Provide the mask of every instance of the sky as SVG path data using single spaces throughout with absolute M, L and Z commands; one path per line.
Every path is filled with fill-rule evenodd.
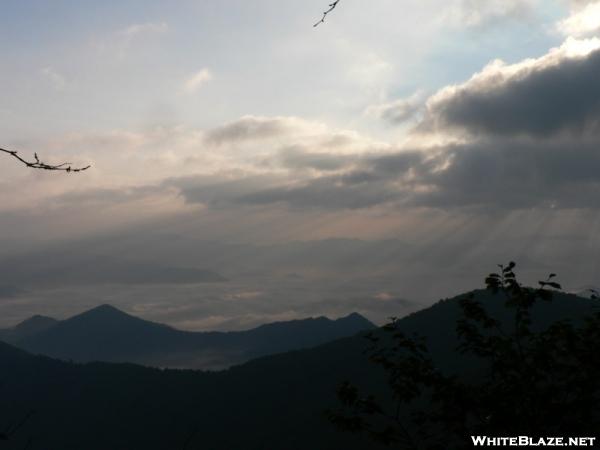
M 356 311 L 379 323 L 482 285 L 484 276 L 513 259 L 524 282 L 534 284 L 553 271 L 569 292 L 600 284 L 600 0 L 388 0 L 342 0 L 321 26 L 313 27 L 328 4 L 321 0 L 278 0 L 82 1 L 4 0 L 0 24 L 1 146 L 29 157 L 36 151 L 45 162 L 93 166 L 87 172 L 67 175 L 27 169 L 6 154 L 0 162 L 0 327 L 10 326 L 36 313 L 64 318 L 106 302 L 135 315 L 190 330 L 235 330 L 268 322 L 323 315 L 335 318 Z

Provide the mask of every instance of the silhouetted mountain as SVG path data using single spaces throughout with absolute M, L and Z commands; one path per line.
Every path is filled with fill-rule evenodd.
M 308 349 L 263 357 L 222 372 L 208 373 L 189 371 L 151 369 L 127 364 L 71 364 L 42 357 L 36 357 L 4 344 L 0 344 L 0 369 L 4 388 L 0 400 L 0 424 L 17 420 L 32 408 L 37 412 L 18 433 L 14 448 L 23 448 L 31 437 L 31 450 L 67 450 L 142 449 L 146 450 L 199 449 L 224 450 L 234 449 L 347 450 L 378 449 L 376 445 L 360 436 L 337 432 L 324 417 L 323 410 L 336 406 L 335 389 L 341 381 L 350 380 L 366 391 L 384 399 L 387 392 L 383 374 L 368 361 L 364 351 L 368 343 L 360 334 Z M 409 333 L 416 331 L 426 336 L 433 356 L 444 370 L 460 372 L 466 370 L 456 351 L 455 319 L 459 316 L 458 298 L 443 301 L 400 320 L 401 329 Z M 597 302 L 559 293 L 552 303 L 540 303 L 535 309 L 534 320 L 540 326 L 565 317 L 577 321 L 590 312 Z M 501 300 L 478 290 L 476 294 L 488 308 L 506 317 Z M 108 313 L 112 316 L 116 313 L 106 307 L 91 316 Z
M 131 316 L 109 305 L 103 305 L 60 322 L 49 328 L 9 341 L 33 354 L 41 354 L 60 359 L 81 362 L 101 361 L 108 362 L 127 362 L 158 367 L 206 369 L 218 369 L 241 363 L 256 357 L 274 353 L 310 347 L 342 337 L 350 336 L 375 326 L 357 313 L 334 321 L 323 317 L 318 318 L 268 324 L 252 330 L 237 332 L 186 332 Z
M 25 338 L 42 332 L 56 325 L 60 321 L 49 317 L 39 315 L 35 315 L 12 328 L 8 329 L 0 330 L 0 339 L 10 343 L 15 343 Z

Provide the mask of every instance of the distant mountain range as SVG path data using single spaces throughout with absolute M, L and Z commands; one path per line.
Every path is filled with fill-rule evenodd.
M 210 369 L 221 369 L 265 355 L 311 347 L 339 338 L 349 336 L 376 327 L 357 313 L 333 321 L 324 317 L 267 324 L 251 330 L 238 332 L 191 332 L 178 330 L 162 324 L 147 321 L 125 313 L 109 305 L 103 305 L 63 321 L 41 316 L 35 316 L 23 322 L 12 329 L 0 331 L 0 339 L 32 353 L 75 362 L 125 362 L 163 368 Z
M 338 405 L 335 395 L 336 386 L 346 379 L 379 398 L 389 395 L 383 373 L 369 362 L 364 352 L 369 342 L 360 334 L 306 349 L 263 357 L 221 372 L 204 372 L 151 369 L 128 364 L 72 364 L 30 354 L 6 344 L 0 344 L 0 425 L 17 422 L 31 410 L 36 412 L 14 436 L 12 446 L 34 450 L 123 450 L 132 449 L 155 450 L 192 449 L 228 450 L 234 449 L 339 450 L 378 450 L 378 446 L 360 436 L 336 431 L 323 415 L 325 409 Z M 456 320 L 460 315 L 459 297 L 440 302 L 400 320 L 400 329 L 407 333 L 417 332 L 425 336 L 433 358 L 442 371 L 460 373 L 474 369 L 457 354 Z M 541 327 L 560 319 L 582 320 L 599 303 L 572 295 L 556 294 L 553 303 L 542 302 L 533 309 L 534 326 Z M 509 316 L 503 307 L 503 300 L 484 291 L 477 291 L 476 295 L 491 313 L 508 321 Z M 104 307 L 91 315 L 115 314 L 114 310 Z M 55 326 L 43 331 L 44 335 L 60 328 Z

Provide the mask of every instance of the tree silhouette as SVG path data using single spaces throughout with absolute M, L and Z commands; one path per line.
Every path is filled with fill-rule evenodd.
M 443 373 L 429 354 L 426 340 L 418 336 L 407 336 L 400 330 L 396 319 L 384 327 L 384 333 L 372 333 L 367 336 L 371 343 L 369 351 L 370 360 L 382 367 L 387 376 L 391 397 L 379 402 L 373 395 L 363 395 L 352 383 L 346 382 L 337 389 L 342 408 L 328 413 L 331 421 L 343 430 L 366 433 L 378 442 L 398 448 L 432 450 L 473 448 L 472 436 L 529 436 L 533 438 L 552 436 L 575 437 L 593 436 L 600 428 L 600 380 L 600 312 L 591 313 L 581 324 L 562 319 L 538 331 L 532 308 L 539 302 L 552 302 L 554 292 L 562 290 L 553 273 L 535 289 L 522 286 L 514 273 L 515 263 L 511 262 L 507 267 L 500 266 L 500 272 L 490 274 L 485 281 L 487 289 L 494 294 L 490 301 L 503 303 L 502 313 L 508 313 L 510 321 L 494 317 L 488 312 L 490 308 L 470 294 L 460 300 L 461 317 L 455 325 L 459 340 L 458 353 L 472 370 L 462 375 Z
M 17 151 L 0 148 L 0 151 L 11 156 L 16 159 L 27 167 L 36 169 L 52 171 L 63 171 L 67 173 L 75 173 L 84 171 L 90 168 L 91 165 L 80 167 L 74 167 L 71 163 L 67 162 L 56 164 L 49 164 L 39 159 L 38 154 L 34 153 L 34 160 L 27 160 L 21 157 Z

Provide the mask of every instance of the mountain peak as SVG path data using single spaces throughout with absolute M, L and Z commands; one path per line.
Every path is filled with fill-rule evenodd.
M 357 312 L 353 312 L 344 317 L 341 318 L 343 319 L 362 319 L 367 320 L 366 318 L 359 313 Z
M 66 325 L 73 323 L 87 323 L 88 325 L 103 326 L 115 325 L 116 323 L 129 324 L 136 322 L 146 322 L 144 320 L 131 315 L 109 304 L 102 304 L 70 318 L 62 322 Z
M 353 312 L 348 315 L 344 317 L 337 319 L 339 321 L 347 322 L 351 322 L 357 324 L 361 324 L 365 326 L 365 329 L 373 328 L 377 327 L 370 321 L 366 318 L 360 314 L 356 312 Z
M 22 337 L 26 335 L 43 331 L 57 324 L 59 321 L 53 318 L 45 316 L 39 315 L 35 315 L 18 324 L 14 327 L 14 331 L 18 333 L 18 335 Z
M 127 317 L 132 318 L 137 318 L 123 311 L 112 305 L 108 304 L 101 304 L 82 313 L 74 317 L 83 317 L 81 316 L 89 317 L 93 317 L 112 318 L 110 317 L 119 318 L 117 317 L 123 318 Z
M 52 323 L 58 322 L 58 320 L 50 317 L 49 316 L 39 315 L 34 315 L 24 320 L 15 326 L 15 328 L 17 328 L 25 326 L 29 324 L 34 324 L 43 323 L 54 322 Z
M 93 312 L 102 313 L 112 313 L 127 314 L 114 306 L 109 304 L 102 304 L 100 305 L 95 307 L 87 311 L 89 313 Z
M 16 344 L 23 339 L 42 333 L 54 327 L 60 323 L 57 319 L 39 315 L 35 315 L 21 322 L 12 328 L 4 330 L 0 330 L 0 339 L 11 344 Z

